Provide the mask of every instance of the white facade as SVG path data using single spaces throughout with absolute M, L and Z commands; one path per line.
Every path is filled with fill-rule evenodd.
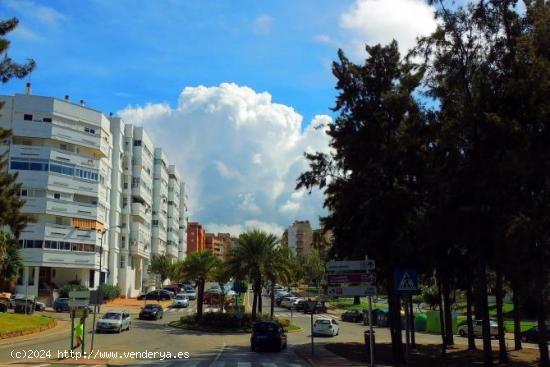
M 17 93 L 15 96 L 0 96 L 0 100 L 5 102 L 1 112 L 0 126 L 13 131 L 12 140 L 3 144 L 8 147 L 9 171 L 18 173 L 18 180 L 23 184 L 20 194 L 26 201 L 22 212 L 32 214 L 37 221 L 28 225 L 20 236 L 21 252 L 25 265 L 24 274 L 18 282 L 17 292 L 44 296 L 70 282 L 78 282 L 93 289 L 101 283 L 118 284 L 124 296 L 135 297 L 144 290 L 143 282 L 151 256 L 155 253 L 168 253 L 177 259 L 186 236 L 181 229 L 180 210 L 182 202 L 179 188 L 183 186 L 178 172 L 160 149 L 156 149 L 143 128 L 127 124 L 118 117 L 106 117 L 100 112 L 67 100 Z M 167 226 L 163 233 L 153 225 L 154 215 Z M 158 188 L 155 179 L 157 173 L 155 155 L 159 153 Z M 100 252 L 102 256 L 100 271 Z

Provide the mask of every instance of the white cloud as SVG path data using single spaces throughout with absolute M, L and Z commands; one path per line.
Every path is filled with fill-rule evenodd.
M 259 34 L 268 34 L 271 32 L 273 24 L 273 19 L 271 16 L 267 15 L 264 14 L 257 17 L 254 21 L 253 27 L 254 31 L 255 32 Z
M 346 42 L 345 48 L 354 56 L 364 58 L 365 54 L 364 48 L 365 44 L 388 44 L 393 38 L 399 42 L 401 52 L 404 53 L 414 46 L 416 37 L 420 35 L 427 35 L 433 32 L 437 25 L 434 15 L 434 8 L 426 4 L 425 0 L 357 0 L 340 16 L 340 27 L 344 30 Z
M 224 82 L 218 86 L 208 87 L 203 86 L 187 87 L 181 91 L 177 107 L 172 107 L 164 103 L 130 106 L 119 113 L 126 123 L 133 123 L 143 126 L 155 142 L 165 150 L 170 160 L 177 165 L 186 184 L 191 218 L 206 223 L 207 231 L 214 232 L 223 227 L 234 232 L 250 229 L 255 225 L 267 230 L 280 232 L 297 219 L 307 219 L 316 224 L 319 215 L 324 215 L 322 193 L 315 191 L 310 195 L 294 191 L 296 180 L 300 173 L 307 169 L 307 163 L 303 156 L 304 151 L 328 151 L 328 136 L 323 132 L 331 117 L 323 115 L 315 116 L 307 128 L 301 129 L 303 117 L 289 106 L 273 102 L 270 93 L 259 93 L 247 87 Z
M 25 26 L 21 24 L 20 23 L 14 31 L 13 30 L 13 35 L 21 39 L 23 39 L 29 41 L 41 41 L 43 38 L 35 32 Z
M 334 43 L 331 37 L 325 34 L 321 34 L 314 36 L 313 39 L 315 42 L 324 44 L 328 44 L 330 45 Z
M 249 230 L 258 229 L 265 231 L 265 232 L 275 234 L 276 236 L 280 236 L 284 233 L 284 228 L 274 223 L 269 223 L 256 220 L 250 220 L 242 224 L 231 225 L 214 223 L 209 223 L 205 225 L 208 232 L 213 233 L 229 233 L 233 236 L 237 237 L 239 234 Z
M 19 12 L 24 15 L 35 19 L 41 22 L 50 26 L 54 26 L 58 24 L 62 20 L 66 19 L 65 15 L 64 15 L 55 9 L 47 6 L 37 4 L 33 1 L 21 0 L 5 0 L 5 4 L 9 7 Z

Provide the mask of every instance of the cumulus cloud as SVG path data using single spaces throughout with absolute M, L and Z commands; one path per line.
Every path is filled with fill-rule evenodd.
M 427 4 L 424 0 L 357 0 L 340 16 L 340 27 L 345 31 L 347 43 L 344 47 L 356 57 L 364 57 L 364 44 L 388 43 L 395 38 L 399 43 L 401 52 L 404 53 L 414 46 L 416 37 L 432 33 L 435 29 L 437 24 L 434 15 L 435 9 Z
M 254 22 L 253 27 L 255 33 L 262 34 L 268 34 L 271 32 L 273 24 L 273 19 L 271 16 L 267 15 L 264 14 L 257 17 Z
M 328 138 L 324 131 L 331 118 L 325 115 L 315 116 L 306 129 L 302 129 L 302 116 L 289 106 L 273 102 L 270 93 L 259 93 L 247 87 L 224 82 L 218 86 L 208 87 L 203 86 L 187 87 L 182 90 L 176 108 L 162 103 L 139 106 L 130 106 L 119 112 L 124 121 L 143 126 L 156 144 L 164 149 L 171 161 L 177 165 L 188 188 L 190 214 L 192 218 L 205 224 L 207 231 L 237 233 L 255 226 L 279 234 L 296 219 L 307 219 L 316 224 L 319 216 L 324 214 L 322 193 L 315 191 L 310 195 L 294 191 L 297 177 L 308 167 L 302 153 L 317 151 L 329 152 Z

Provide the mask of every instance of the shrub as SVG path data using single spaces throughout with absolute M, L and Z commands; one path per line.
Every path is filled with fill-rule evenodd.
M 221 329 L 234 330 L 238 329 L 247 331 L 251 329 L 255 321 L 252 320 L 251 314 L 242 314 L 242 318 L 240 320 L 235 313 L 227 313 L 209 312 L 203 314 L 202 319 L 198 319 L 196 315 L 183 316 L 179 319 L 181 323 L 188 326 L 199 327 L 203 327 L 209 329 Z M 275 319 L 283 328 L 287 329 L 290 323 L 289 319 L 277 318 Z M 257 321 L 266 321 L 270 320 L 269 315 L 257 315 Z
M 69 297 L 69 292 L 74 291 L 83 291 L 90 290 L 85 286 L 78 283 L 75 284 L 75 281 L 72 281 L 73 283 L 70 282 L 62 287 L 60 290 L 59 295 L 60 297 L 65 298 Z
M 119 297 L 121 293 L 121 290 L 117 285 L 103 284 L 99 287 L 100 292 L 101 291 L 102 291 L 104 299 L 107 300 L 111 300 L 115 299 Z

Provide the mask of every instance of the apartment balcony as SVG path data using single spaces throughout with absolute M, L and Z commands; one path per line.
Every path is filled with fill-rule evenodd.
M 14 136 L 24 136 L 48 139 L 51 139 L 89 148 L 97 155 L 104 158 L 108 157 L 109 147 L 109 142 L 103 139 L 101 128 L 97 128 L 97 134 L 91 134 L 81 130 L 58 123 L 54 120 L 53 122 L 14 120 L 12 126 Z
M 145 205 L 141 203 L 137 202 L 133 202 L 132 204 L 131 202 L 131 215 L 138 216 L 144 219 L 145 220 L 150 221 L 151 217 L 151 212 L 149 208 Z
M 129 253 L 132 255 L 141 257 L 146 259 L 150 259 L 151 250 L 149 240 L 145 243 L 144 238 L 140 238 L 140 236 L 134 236 L 130 237 L 129 248 Z
M 178 246 L 175 244 L 170 244 L 166 246 L 166 254 L 172 257 L 177 258 L 178 256 Z
M 178 232 L 173 231 L 169 231 L 167 237 L 167 241 L 172 241 L 177 244 L 179 240 Z
M 19 251 L 26 266 L 56 267 L 75 268 L 98 269 L 100 257 L 98 253 L 90 252 L 84 252 L 65 250 L 60 250 L 41 248 L 24 248 Z
M 166 228 L 160 225 L 156 225 L 158 226 L 152 226 L 152 238 L 156 238 L 161 240 L 165 242 L 167 241 L 167 233 Z
M 101 237 L 96 230 L 84 230 L 75 228 L 71 226 L 46 223 L 29 223 L 21 233 L 21 238 L 38 240 L 40 239 L 81 243 L 100 245 L 100 239 Z

